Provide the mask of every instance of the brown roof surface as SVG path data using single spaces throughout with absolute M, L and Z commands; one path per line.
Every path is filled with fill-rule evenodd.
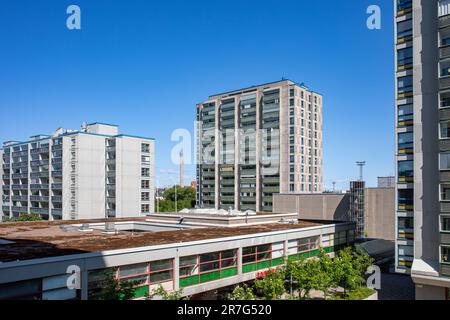
M 0 239 L 15 241 L 11 244 L 0 244 L 0 261 L 2 262 L 68 255 L 112 250 L 184 242 L 252 234 L 283 230 L 297 229 L 328 224 L 300 220 L 298 224 L 266 224 L 254 226 L 235 227 L 231 228 L 223 227 L 217 227 L 183 230 L 155 232 L 144 232 L 140 233 L 120 232 L 115 235 L 107 235 L 98 230 L 92 232 L 68 231 L 63 231 L 60 226 L 76 224 L 105 222 L 105 220 L 82 220 L 78 221 L 0 223 Z M 108 221 L 145 221 L 146 218 L 134 218 L 132 219 L 116 219 Z

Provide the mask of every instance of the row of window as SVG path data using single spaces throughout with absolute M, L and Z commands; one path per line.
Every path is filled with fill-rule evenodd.
M 110 273 L 118 280 L 119 284 L 126 282 L 131 282 L 135 283 L 135 294 L 134 298 L 146 297 L 149 293 L 159 285 L 171 290 L 173 289 L 173 259 L 166 259 L 168 260 L 152 261 L 154 262 L 122 266 L 117 268 L 89 271 L 88 276 L 88 297 L 91 301 L 99 298 Z
M 285 263 L 285 251 L 289 259 L 306 258 L 316 256 L 320 248 L 324 248 L 326 252 L 332 252 L 341 249 L 354 241 L 355 237 L 354 231 L 344 231 L 334 234 L 316 236 L 288 241 L 287 249 L 284 246 L 284 242 L 280 242 L 242 248 L 242 271 L 246 273 L 278 266 Z M 135 287 L 134 298 L 141 298 L 145 297 L 160 285 L 169 291 L 174 289 L 174 259 L 167 259 L 157 261 L 128 265 L 112 268 L 88 271 L 88 299 L 93 300 L 101 298 L 102 290 L 109 280 L 111 275 L 118 280 L 119 286 L 124 283 L 133 282 Z M 179 264 L 180 287 L 185 287 L 238 275 L 237 249 L 222 251 L 182 257 L 181 256 Z M 0 285 L 0 300 L 10 299 L 51 300 L 80 299 L 80 290 L 71 290 L 67 288 L 68 274 L 64 275 Z

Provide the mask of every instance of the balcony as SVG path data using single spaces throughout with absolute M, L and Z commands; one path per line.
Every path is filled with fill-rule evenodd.
M 49 184 L 31 184 L 30 187 L 30 189 L 37 190 L 49 189 Z
M 39 172 L 32 172 L 30 175 L 31 178 L 48 178 L 49 176 L 49 172 L 47 171 L 43 171 Z
M 47 196 L 36 196 L 32 195 L 34 196 L 30 196 L 30 200 L 33 201 L 43 202 L 47 202 L 49 201 L 49 197 Z
M 49 153 L 50 149 L 49 146 L 43 146 L 45 147 L 40 147 L 42 148 L 38 149 L 38 153 Z
M 60 208 L 55 208 L 51 210 L 52 215 L 62 216 L 62 209 Z
M 33 213 L 38 214 L 49 214 L 49 208 L 44 208 L 32 207 L 31 209 L 30 207 L 30 211 L 33 215 Z
M 13 212 L 24 213 L 28 213 L 28 207 L 26 206 L 13 206 L 12 209 Z
M 444 76 L 439 78 L 439 89 L 442 90 L 447 89 L 445 88 L 450 88 L 450 76 Z
M 30 166 L 38 166 L 49 165 L 49 161 L 48 159 L 45 159 L 41 160 L 34 160 L 30 162 Z
M 52 184 L 52 189 L 55 190 L 62 190 L 63 185 L 61 184 L 63 183 L 56 183 Z
M 115 177 L 116 175 L 116 171 L 114 171 L 110 170 L 112 171 L 107 171 L 106 174 L 107 177 Z
M 63 146 L 60 142 L 59 144 L 55 144 L 52 146 L 52 150 L 55 151 L 61 151 L 63 147 Z
M 12 198 L 12 201 L 28 201 L 28 196 L 24 195 L 14 195 L 10 198 Z
M 60 170 L 55 170 L 57 171 L 52 171 L 52 177 L 62 177 L 63 175 L 62 176 L 62 171 Z
M 446 27 L 450 26 L 450 15 L 444 15 L 439 17 L 439 20 L 438 24 L 440 29 L 446 28 Z

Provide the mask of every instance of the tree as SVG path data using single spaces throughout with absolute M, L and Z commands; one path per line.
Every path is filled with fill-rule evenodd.
M 22 214 L 18 217 L 12 217 L 14 218 L 6 217 L 7 216 L 2 217 L 2 222 L 26 222 L 39 221 L 43 221 L 43 220 L 40 215 L 35 213 L 30 213 L 32 214 Z
M 301 260 L 293 263 L 290 271 L 295 281 L 299 296 L 300 299 L 309 298 L 310 296 L 310 291 L 314 289 L 321 289 L 320 278 L 322 275 L 320 271 L 320 265 L 318 259 L 311 259 L 309 260 Z
M 176 186 L 176 198 L 175 195 L 175 187 L 169 188 L 164 191 L 164 200 L 159 200 L 159 212 L 171 212 L 175 211 L 175 197 L 177 200 L 177 210 L 189 209 L 194 208 L 196 204 L 196 190 L 191 187 L 184 187 Z
M 253 291 L 254 290 L 250 288 L 245 284 L 241 286 L 237 286 L 229 296 L 228 295 L 228 300 L 239 300 L 241 301 L 256 300 L 256 297 Z
M 339 270 L 336 269 L 338 266 L 330 256 L 322 249 L 319 252 L 318 257 L 319 271 L 320 273 L 317 280 L 317 288 L 315 289 L 322 291 L 326 300 L 328 295 L 330 289 L 338 286 L 339 279 L 336 274 L 339 274 Z
M 339 266 L 340 269 L 341 267 L 340 282 L 344 290 L 344 294 L 347 294 L 347 290 L 353 290 L 359 288 L 365 282 L 363 277 L 368 267 L 372 263 L 369 257 L 357 252 L 353 252 L 351 248 L 347 248 L 340 251 L 338 257 L 336 258 L 336 262 Z
M 263 279 L 259 279 L 255 281 L 255 288 L 263 294 L 265 300 L 272 300 L 279 299 L 285 292 L 285 279 L 284 274 L 280 271 L 272 272 Z
M 104 278 L 102 282 L 102 288 L 101 292 L 99 296 L 99 300 L 130 300 L 134 298 L 136 282 L 130 281 L 123 281 L 119 282 L 114 275 L 113 271 L 109 270 L 104 272 Z
M 150 298 L 161 297 L 162 300 L 188 300 L 188 298 L 187 297 L 183 297 L 183 291 L 181 288 L 180 290 L 169 293 L 161 286 L 163 285 L 159 285 L 157 289 L 153 290 L 153 292 L 147 297 Z
M 30 221 L 42 221 L 42 219 L 40 215 L 35 213 L 30 213 L 32 214 L 21 214 L 17 220 L 17 221 L 21 222 Z

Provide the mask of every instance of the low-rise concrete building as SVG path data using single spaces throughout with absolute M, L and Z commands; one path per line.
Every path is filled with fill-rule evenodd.
M 274 211 L 284 213 L 298 213 L 300 219 L 312 219 L 342 221 L 351 221 L 350 212 L 350 195 L 347 193 L 322 193 L 320 194 L 280 194 L 274 195 Z M 365 235 L 369 238 L 375 238 L 389 240 L 395 240 L 395 188 L 365 188 Z
M 143 299 L 161 284 L 167 291 L 183 289 L 183 294 L 189 296 L 248 281 L 265 276 L 268 271 L 284 264 L 287 259 L 316 256 L 321 248 L 331 255 L 342 248 L 354 244 L 354 223 L 338 223 L 327 221 L 298 220 L 296 214 L 214 215 L 185 213 L 181 214 L 155 214 L 145 218 L 73 221 L 64 221 L 0 224 L 0 300 L 22 299 L 47 300 L 75 299 L 90 300 L 99 298 L 107 271 L 119 281 L 137 281 L 135 299 Z M 73 283 L 75 288 L 67 287 Z

